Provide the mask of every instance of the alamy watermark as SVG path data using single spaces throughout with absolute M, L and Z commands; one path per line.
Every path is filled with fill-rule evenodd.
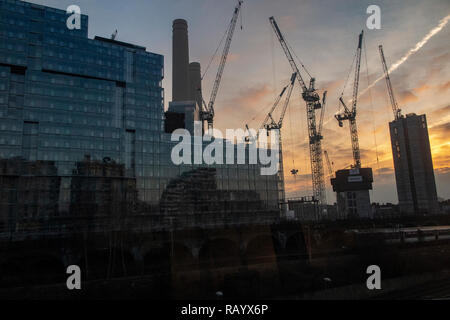
M 66 272 L 66 273 L 70 275 L 67 279 L 66 284 L 67 288 L 70 290 L 76 289 L 79 290 L 81 289 L 81 270 L 79 266 L 77 265 L 71 265 L 67 267 Z
M 69 30 L 72 30 L 77 29 L 77 30 L 81 29 L 81 10 L 79 6 L 75 5 L 70 5 L 69 7 L 68 5 L 66 12 L 69 16 L 66 21 L 66 25 Z
M 366 285 L 369 290 L 381 290 L 381 270 L 379 266 L 377 265 L 371 265 L 367 267 L 366 272 L 366 273 L 370 275 L 366 281 Z
M 376 29 L 381 29 L 381 10 L 379 6 L 377 5 L 371 5 L 367 7 L 366 13 L 371 15 L 367 18 L 366 23 L 367 28 L 371 30 Z
M 269 135 L 267 130 L 261 128 L 258 133 L 256 130 L 252 129 L 245 130 L 241 129 L 226 129 L 225 138 L 222 132 L 217 129 L 213 129 L 206 132 L 206 134 L 202 135 L 202 122 L 194 121 L 194 136 L 187 129 L 176 129 L 171 136 L 171 141 L 179 141 L 171 150 L 171 160 L 174 165 L 189 164 L 204 164 L 208 165 L 217 164 L 258 164 L 262 165 L 260 171 L 261 175 L 273 175 L 277 173 L 279 168 L 279 129 L 271 129 Z M 245 144 L 245 137 L 256 137 L 251 139 Z M 210 142 L 205 147 L 203 142 Z

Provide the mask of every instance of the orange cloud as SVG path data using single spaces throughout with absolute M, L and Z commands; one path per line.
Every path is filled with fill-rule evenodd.
M 418 101 L 419 99 L 415 94 L 408 90 L 404 90 L 404 91 L 399 92 L 399 100 L 398 98 L 400 105 Z
M 418 94 L 419 94 L 430 89 L 431 87 L 429 85 L 425 84 L 423 85 L 422 85 L 417 88 L 413 89 L 414 92 Z
M 443 116 L 450 115 L 450 105 L 448 105 L 442 108 L 438 108 L 440 109 L 435 110 L 431 113 L 434 118 L 434 116 L 438 118 L 439 118 Z
M 271 105 L 270 101 L 265 101 L 273 93 L 268 84 L 260 84 L 250 88 L 242 89 L 238 92 L 237 96 L 234 97 L 225 102 L 221 107 L 216 109 L 216 119 L 219 119 L 218 128 L 244 128 L 245 124 L 253 120 L 256 121 L 250 125 L 253 126 L 259 126 L 258 120 L 263 118 L 266 112 L 268 112 L 269 106 Z
M 450 81 L 447 81 L 447 82 L 443 84 L 439 87 L 441 89 L 439 90 L 446 91 L 450 89 Z

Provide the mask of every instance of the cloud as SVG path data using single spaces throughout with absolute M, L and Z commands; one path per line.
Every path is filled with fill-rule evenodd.
M 252 87 L 241 89 L 236 96 L 229 99 L 219 108 L 216 111 L 216 119 L 220 119 L 218 124 L 220 128 L 235 128 L 240 127 L 244 128 L 246 122 L 252 127 L 258 128 L 263 118 L 268 111 L 272 102 L 266 100 L 272 95 L 272 90 L 268 84 L 259 84 Z
M 398 93 L 398 100 L 400 105 L 405 104 L 406 104 L 418 101 L 419 99 L 414 93 L 408 90 L 403 90 Z
M 421 49 L 433 36 L 441 31 L 446 25 L 450 19 L 450 15 L 447 15 L 439 21 L 438 25 L 432 29 L 412 48 L 403 56 L 398 60 L 389 67 L 388 71 L 390 75 L 394 71 L 406 61 L 410 58 L 409 57 Z M 379 81 L 384 79 L 384 75 L 376 79 L 374 82 L 361 92 L 358 95 L 362 95 Z
M 450 105 L 448 105 L 446 106 L 433 111 L 432 112 L 431 114 L 436 117 L 440 117 L 448 115 L 450 115 Z
M 446 166 L 447 167 L 443 167 L 435 169 L 435 173 L 438 175 L 450 174 L 450 167 Z
M 296 25 L 296 22 L 297 18 L 291 15 L 286 15 L 278 18 L 277 19 L 281 28 L 285 31 L 287 30 L 291 30 L 295 29 Z
M 431 127 L 429 130 L 432 135 L 436 135 L 443 138 L 448 139 L 448 137 L 450 134 L 450 122 L 446 122 L 448 123 L 445 123 Z M 448 108 L 450 107 L 450 106 L 445 107 Z
M 433 58 L 432 61 L 432 63 L 438 66 L 444 65 L 447 64 L 450 59 L 450 53 L 446 52 L 448 53 L 445 53 Z
M 270 88 L 268 84 L 261 84 L 263 85 L 258 85 L 254 87 L 243 90 L 242 88 L 240 91 L 238 97 L 234 98 L 233 103 L 238 106 L 242 106 L 244 107 L 248 106 L 253 107 L 259 105 L 262 101 L 265 98 L 272 93 L 272 89 Z
M 449 90 L 450 88 L 450 81 L 447 81 L 447 82 L 439 86 L 440 90 L 445 91 Z
M 417 94 L 419 94 L 432 88 L 430 87 L 432 86 L 426 85 L 428 84 L 424 84 L 418 87 L 413 89 L 413 91 Z

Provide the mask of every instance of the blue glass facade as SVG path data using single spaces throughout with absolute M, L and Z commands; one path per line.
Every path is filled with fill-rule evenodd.
M 115 163 L 124 167 L 121 176 L 133 179 L 137 192 L 137 202 L 158 204 L 168 183 L 185 172 L 193 170 L 193 166 L 187 165 L 176 166 L 171 163 L 170 156 L 173 143 L 164 131 L 164 93 L 161 82 L 164 75 L 164 59 L 162 55 L 149 52 L 143 47 L 97 37 L 93 39 L 88 38 L 88 16 L 81 15 L 81 30 L 70 30 L 65 26 L 68 15 L 65 11 L 14 0 L 0 0 L 0 159 L 45 163 L 56 170 L 50 170 L 58 179 L 57 205 L 58 215 L 68 211 L 74 198 L 72 178 L 81 162 L 86 161 L 94 163 Z M 217 165 L 216 177 L 218 190 L 255 191 L 263 202 L 270 207 L 276 207 L 278 201 L 276 176 L 261 176 L 259 165 Z M 3 196 L 3 209 L 11 200 Z

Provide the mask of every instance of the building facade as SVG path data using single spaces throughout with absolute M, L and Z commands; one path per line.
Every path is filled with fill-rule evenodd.
M 182 174 L 196 169 L 200 165 L 174 165 L 171 161 L 171 150 L 175 142 L 170 141 L 171 135 L 164 132 L 164 92 L 162 85 L 164 74 L 164 56 L 147 51 L 144 47 L 101 37 L 88 38 L 88 16 L 81 15 L 81 29 L 69 30 L 65 24 L 69 15 L 66 11 L 15 0 L 0 0 L 0 158 L 10 164 L 12 159 L 23 162 L 51 163 L 58 182 L 57 209 L 52 210 L 59 216 L 70 215 L 75 208 L 85 206 L 72 203 L 81 199 L 99 199 L 86 194 L 86 186 L 81 185 L 84 181 L 97 177 L 102 184 L 105 179 L 105 170 L 90 170 L 79 174 L 80 164 L 89 159 L 90 167 L 114 167 L 115 181 L 122 181 L 137 191 L 135 210 L 147 211 L 158 205 L 167 185 Z M 276 181 L 276 176 L 261 176 L 259 165 L 216 165 L 217 190 L 244 191 L 251 195 L 251 202 L 255 197 L 254 190 L 266 207 L 276 207 L 278 203 Z M 10 206 L 11 198 L 2 197 L 1 209 Z M 75 187 L 82 192 L 77 195 L 72 194 Z
M 403 214 L 434 214 L 439 212 L 439 207 L 436 188 L 433 165 L 427 126 L 426 115 L 417 115 L 412 113 L 393 121 L 389 123 L 397 189 L 400 211 Z
M 372 212 L 369 189 L 370 191 L 372 189 L 373 177 L 372 168 L 354 168 L 350 169 L 337 170 L 334 178 L 331 178 L 331 183 L 334 191 L 336 192 L 338 217 L 341 219 L 350 219 L 361 218 L 365 219 L 373 217 Z

